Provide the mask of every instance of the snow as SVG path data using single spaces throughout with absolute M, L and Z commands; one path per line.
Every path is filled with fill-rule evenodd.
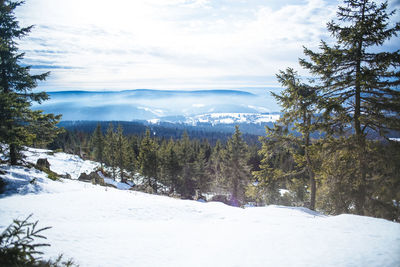
M 117 189 L 122 190 L 127 190 L 131 189 L 134 184 L 132 183 L 128 184 L 126 183 L 118 182 L 108 177 L 106 177 L 101 173 L 103 172 L 98 171 L 97 173 L 102 179 L 103 177 L 104 182 L 107 184 L 115 186 Z
M 279 189 L 280 196 L 284 196 L 286 194 L 290 194 L 290 191 L 286 189 Z
M 269 122 L 274 122 L 280 118 L 280 115 L 274 114 L 247 113 L 209 113 L 207 114 L 197 115 L 193 117 L 188 117 L 185 122 L 187 123 L 195 125 L 198 123 L 210 123 L 214 125 L 217 124 L 222 124 L 245 123 L 255 123 L 259 124 Z
M 72 179 L 78 179 L 79 175 L 84 172 L 88 174 L 100 166 L 100 164 L 96 162 L 81 159 L 79 156 L 65 153 L 61 152 L 57 153 L 54 153 L 50 150 L 27 148 L 25 155 L 27 156 L 26 161 L 36 164 L 38 158 L 46 158 L 50 164 L 50 169 L 58 174 L 70 174 Z
M 153 124 L 159 124 L 160 123 L 160 119 L 152 119 L 147 121 L 150 123 Z
M 216 202 L 203 203 L 147 194 L 129 190 L 122 190 L 66 179 L 61 182 L 49 180 L 43 172 L 22 167 L 0 165 L 8 173 L 0 176 L 8 182 L 7 193 L 0 198 L 0 231 L 16 218 L 23 219 L 32 213 L 35 220 L 39 220 L 39 226 L 53 226 L 44 233 L 52 246 L 43 250 L 48 257 L 55 257 L 61 252 L 67 257 L 73 257 L 80 266 L 299 266 L 400 266 L 400 224 L 381 219 L 353 215 L 325 216 L 305 208 L 277 206 L 235 208 Z M 66 173 L 74 156 L 56 152 L 53 158 L 49 160 L 53 170 Z M 45 151 L 34 150 L 35 157 L 44 157 Z M 86 168 L 91 164 L 78 161 Z

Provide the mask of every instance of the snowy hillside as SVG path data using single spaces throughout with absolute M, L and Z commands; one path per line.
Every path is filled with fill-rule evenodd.
M 68 91 L 48 92 L 50 99 L 40 104 L 34 104 L 33 108 L 43 110 L 47 113 L 63 114 L 62 120 L 68 121 L 81 120 L 94 120 L 101 121 L 116 120 L 121 121 L 161 119 L 167 116 L 192 116 L 198 114 L 235 112 L 248 113 L 256 113 L 275 112 L 280 110 L 280 109 L 274 98 L 270 96 L 268 92 L 272 90 L 279 92 L 280 88 L 241 88 L 244 90 L 161 90 L 141 89 L 121 91 Z
M 0 195 L 0 231 L 16 218 L 23 219 L 33 212 L 35 220 L 40 220 L 39 226 L 54 226 L 44 233 L 52 246 L 44 250 L 47 256 L 56 257 L 61 251 L 67 257 L 73 257 L 80 266 L 292 266 L 400 266 L 400 224 L 381 219 L 351 215 L 325 216 L 303 208 L 272 206 L 241 209 L 214 202 L 204 203 L 146 194 L 129 190 L 120 190 L 67 179 L 58 182 L 47 179 L 45 173 L 32 169 L 2 165 L 0 167 L 7 173 L 0 176 L 10 184 L 5 195 Z M 82 160 L 74 156 L 63 153 L 57 153 L 50 155 L 43 150 L 30 150 L 28 159 L 32 161 L 40 157 L 47 157 L 51 165 L 50 169 L 59 173 L 70 173 L 73 179 L 82 170 L 90 171 L 96 167 L 96 163 Z
M 185 122 L 192 125 L 196 125 L 199 123 L 209 123 L 213 125 L 220 124 L 248 123 L 253 123 L 257 124 L 269 122 L 274 122 L 279 119 L 280 115 L 276 114 L 271 114 L 249 113 L 210 113 L 208 114 L 204 114 L 191 117 L 188 117 Z
M 194 126 L 201 124 L 209 124 L 213 125 L 224 124 L 264 124 L 269 122 L 273 122 L 277 121 L 280 117 L 280 115 L 276 113 L 269 114 L 257 113 L 205 113 L 207 114 L 202 114 L 187 116 L 173 116 L 157 118 L 151 119 L 146 122 L 153 124 L 158 124 L 161 122 L 182 123 Z

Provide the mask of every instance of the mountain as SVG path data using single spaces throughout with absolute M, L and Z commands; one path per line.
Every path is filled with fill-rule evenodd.
M 42 110 L 47 113 L 63 114 L 62 120 L 123 120 L 127 121 L 138 120 L 150 120 L 180 116 L 191 117 L 204 114 L 215 113 L 264 113 L 278 111 L 279 108 L 272 97 L 269 97 L 265 90 L 262 94 L 239 90 L 200 90 L 188 91 L 166 90 L 136 89 L 138 90 L 114 91 L 70 91 L 48 92 L 50 100 L 46 101 L 40 105 L 36 104 L 32 108 Z
M 266 114 L 254 113 L 210 113 L 206 114 L 202 114 L 193 116 L 183 117 L 185 116 L 175 118 L 176 120 L 173 118 L 161 118 L 157 120 L 150 120 L 150 122 L 167 121 L 184 123 L 195 126 L 198 125 L 210 124 L 214 126 L 220 124 L 260 124 L 264 125 L 270 122 L 274 122 L 279 119 L 280 115 L 279 113 Z

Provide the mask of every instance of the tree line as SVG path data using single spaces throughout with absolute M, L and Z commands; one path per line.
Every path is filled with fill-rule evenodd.
M 300 65 L 309 75 L 303 79 L 293 67 L 278 72 L 277 78 L 284 89 L 278 94 L 272 94 L 282 107 L 282 118 L 272 127 L 267 127 L 265 136 L 260 139 L 262 147 L 249 146 L 244 140 L 239 128 L 225 142 L 217 141 L 211 144 L 205 140 L 191 139 L 187 133 L 178 138 L 165 139 L 154 136 L 149 129 L 144 135 L 124 135 L 122 126 L 109 126 L 105 132 L 98 126 L 91 136 L 82 132 L 61 131 L 56 125 L 61 116 L 30 110 L 31 103 L 47 100 L 46 92 L 34 93 L 32 89 L 49 74 L 30 75 L 30 66 L 21 65 L 24 54 L 18 51 L 17 40 L 27 35 L 32 27 L 20 28 L 14 14 L 14 9 L 23 2 L 0 1 L 0 133 L 1 151 L 11 164 L 21 164 L 23 147 L 29 145 L 56 148 L 86 156 L 100 162 L 109 169 L 112 177 L 126 181 L 132 173 L 139 173 L 145 180 L 145 190 L 157 193 L 176 194 L 184 198 L 190 198 L 207 193 L 226 195 L 231 205 L 239 205 L 250 201 L 260 205 L 277 204 L 304 206 L 331 214 L 350 213 L 375 216 L 400 221 L 400 143 L 389 139 L 389 133 L 400 131 L 400 71 L 400 50 L 384 51 L 381 46 L 398 35 L 400 24 L 390 22 L 395 11 L 389 12 L 387 2 L 378 4 L 370 0 L 343 0 L 344 6 L 339 6 L 336 19 L 327 24 L 327 29 L 333 38 L 331 42 L 322 41 L 317 52 L 304 48 L 305 58 L 299 60 Z M 371 135 L 381 139 L 369 139 Z
M 259 163 L 258 146 L 248 146 L 243 139 L 242 134 L 237 126 L 234 134 L 225 142 L 218 141 L 212 146 L 207 139 L 190 138 L 186 132 L 178 139 L 161 138 L 152 134 L 148 128 L 144 135 L 125 135 L 122 125 L 114 126 L 111 122 L 105 132 L 99 123 L 91 135 L 80 132 L 64 131 L 52 145 L 62 144 L 61 150 L 66 150 L 79 147 L 75 151 L 82 156 L 100 162 L 104 172 L 108 171 L 110 177 L 125 182 L 133 177 L 136 173 L 140 174 L 144 181 L 141 189 L 148 192 L 179 196 L 188 199 L 198 198 L 208 193 L 215 193 L 223 197 L 225 202 L 235 205 L 242 205 L 245 201 L 245 188 L 252 178 L 251 173 L 252 167 L 257 168 Z

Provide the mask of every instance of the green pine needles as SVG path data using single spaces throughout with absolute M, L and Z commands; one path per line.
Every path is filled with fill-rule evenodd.
M 72 260 L 63 261 L 61 254 L 55 261 L 49 260 L 45 260 L 41 257 L 44 253 L 39 249 L 41 248 L 51 246 L 46 243 L 35 242 L 35 239 L 45 240 L 46 238 L 42 233 L 52 227 L 37 228 L 38 222 L 29 222 L 32 216 L 30 214 L 25 220 L 14 220 L 12 224 L 7 227 L 0 235 L 0 266 L 13 266 L 26 267 L 31 266 L 33 267 L 38 266 L 47 267 L 70 266 L 76 266 Z
M 48 144 L 60 132 L 56 126 L 62 115 L 47 114 L 43 114 L 42 111 L 34 111 L 30 109 L 32 102 L 36 102 L 40 103 L 48 99 L 48 95 L 44 92 L 35 93 L 31 91 L 37 87 L 39 81 L 44 81 L 48 76 L 50 72 L 34 75 L 30 75 L 30 66 L 26 66 L 20 62 L 24 59 L 24 53 L 19 52 L 17 41 L 27 36 L 34 26 L 22 27 L 21 28 L 14 14 L 16 8 L 24 3 L 21 1 L 9 1 L 5 0 L 0 2 L 0 143 L 7 144 L 9 161 L 12 165 L 16 165 L 22 158 L 21 150 L 25 146 L 34 144 L 38 146 Z

